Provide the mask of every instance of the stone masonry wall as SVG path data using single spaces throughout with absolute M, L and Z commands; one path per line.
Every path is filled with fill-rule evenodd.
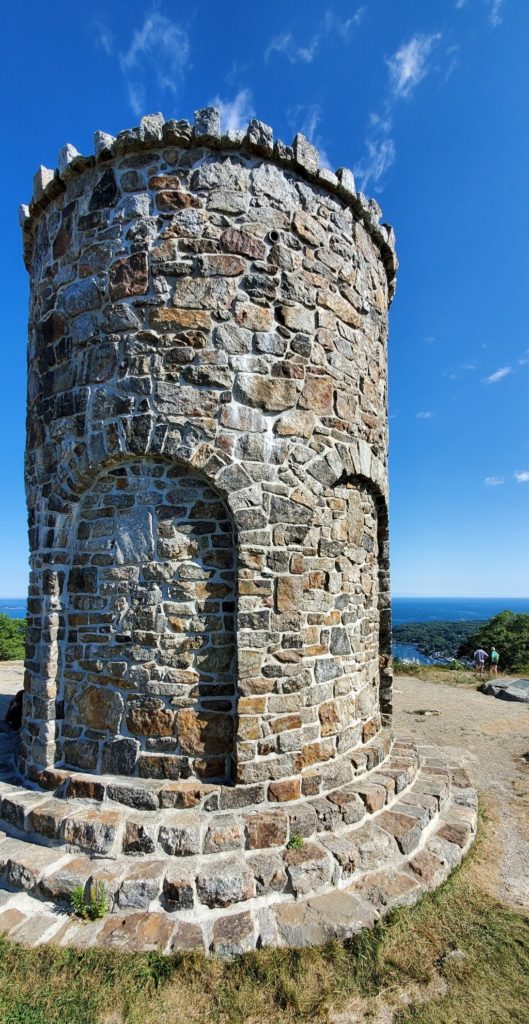
M 68 585 L 67 631 L 61 677 L 64 688 L 63 752 L 65 761 L 82 769 L 129 774 L 137 761 L 140 775 L 156 774 L 157 754 L 180 752 L 170 763 L 182 773 L 225 781 L 231 778 L 235 705 L 235 548 L 232 518 L 223 500 L 197 476 L 179 467 L 146 459 L 138 459 L 102 473 L 80 500 Z M 113 740 L 118 733 L 128 739 Z
M 26 478 L 32 565 L 23 729 L 19 751 L 19 767 L 31 778 L 50 765 L 63 764 L 96 772 L 176 779 L 190 776 L 246 786 L 264 783 L 274 802 L 316 792 L 318 771 L 334 772 L 338 785 L 346 752 L 369 742 L 390 718 L 391 702 L 387 512 L 387 312 L 396 267 L 391 230 L 378 223 L 378 208 L 355 191 L 351 173 L 320 170 L 314 148 L 298 135 L 292 149 L 274 141 L 267 126 L 252 121 L 247 132 L 221 135 L 217 112 L 199 112 L 194 127 L 154 115 L 115 139 L 96 132 L 96 158 L 84 158 L 66 146 L 55 176 L 40 169 L 33 203 L 23 216 L 26 260 L 31 274 Z

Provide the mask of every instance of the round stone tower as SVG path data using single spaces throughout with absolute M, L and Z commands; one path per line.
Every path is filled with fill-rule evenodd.
M 299 135 L 292 149 L 274 143 L 269 128 L 253 121 L 245 137 L 221 137 L 218 112 L 200 111 L 194 128 L 154 116 L 114 139 L 98 137 L 95 160 L 65 152 L 63 168 L 35 203 L 27 258 L 31 276 L 27 479 L 32 567 L 29 614 L 28 679 L 20 766 L 27 773 L 57 764 L 92 772 L 258 786 L 265 799 L 298 798 L 321 777 L 349 781 L 351 752 L 374 740 L 390 715 L 387 487 L 387 310 L 395 269 L 390 230 L 377 224 L 378 209 L 355 192 L 351 173 L 320 170 L 316 151 Z
M 186 856 L 187 881 L 159 882 L 165 909 L 172 901 L 209 947 L 222 949 L 224 931 L 211 938 L 219 907 L 238 909 L 237 948 L 268 940 L 258 917 L 266 903 L 285 905 L 301 895 L 335 888 L 400 852 L 394 830 L 367 819 L 413 781 L 417 759 L 409 748 L 392 748 L 387 489 L 387 312 L 396 273 L 393 231 L 379 222 L 379 206 L 356 191 L 351 171 L 320 168 L 316 149 L 300 134 L 290 147 L 274 140 L 270 127 L 252 120 L 247 131 L 222 134 L 217 110 L 198 111 L 194 126 L 152 115 L 115 137 L 97 132 L 94 157 L 82 157 L 69 145 L 60 154 L 58 172 L 38 171 L 32 205 L 22 211 L 26 262 L 31 278 L 26 476 L 30 529 L 31 565 L 24 715 L 16 762 L 27 785 L 55 788 L 71 800 L 99 801 L 96 811 L 114 831 L 109 846 L 90 845 L 87 828 L 66 825 L 57 808 L 58 839 L 102 855 Z M 269 941 L 293 941 L 285 921 Z M 356 844 L 347 851 L 345 829 L 353 824 Z M 417 840 L 417 820 L 411 817 L 409 845 Z M 130 807 L 143 810 L 143 819 L 130 818 Z

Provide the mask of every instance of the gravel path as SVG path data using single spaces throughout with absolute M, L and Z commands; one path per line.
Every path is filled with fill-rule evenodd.
M 529 763 L 522 758 L 529 750 L 529 705 L 508 702 L 484 695 L 471 688 L 428 682 L 413 677 L 397 676 L 394 683 L 395 731 L 432 742 L 460 758 L 483 797 L 487 818 L 484 841 L 488 856 L 479 860 L 486 862 L 475 870 L 480 876 L 480 883 L 504 901 L 516 907 L 529 907 L 529 881 L 527 867 L 529 863 Z M 434 712 L 420 715 L 417 711 Z
M 475 868 L 481 884 L 507 903 L 519 907 L 529 907 L 529 763 L 522 758 L 529 750 L 529 705 L 507 702 L 483 695 L 470 688 L 427 682 L 413 677 L 397 676 L 395 680 L 394 699 L 395 706 L 394 727 L 396 732 L 439 745 L 462 762 L 485 799 L 487 822 L 484 840 L 488 856 L 481 859 L 486 864 Z M 23 686 L 23 665 L 19 662 L 0 662 L 0 719 L 4 715 L 9 696 Z

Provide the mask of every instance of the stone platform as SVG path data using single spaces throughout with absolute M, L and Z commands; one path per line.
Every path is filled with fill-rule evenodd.
M 440 751 L 384 735 L 362 750 L 366 760 L 354 781 L 299 800 L 285 800 L 275 809 L 258 807 L 255 787 L 226 787 L 195 783 L 94 776 L 50 768 L 33 788 L 24 785 L 12 765 L 12 737 L 0 738 L 0 929 L 13 941 L 145 951 L 155 949 L 166 953 L 193 948 L 229 957 L 260 946 L 306 946 L 349 937 L 398 905 L 415 903 L 423 893 L 441 884 L 472 843 L 476 829 L 477 795 L 463 769 L 447 765 Z M 84 885 L 87 893 L 95 882 L 103 882 L 109 910 L 103 919 L 85 924 L 72 914 L 71 895 L 75 886 Z

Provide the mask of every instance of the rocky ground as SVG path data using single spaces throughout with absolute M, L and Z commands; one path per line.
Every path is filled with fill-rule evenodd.
M 23 663 L 18 661 L 0 662 L 0 718 L 3 718 L 11 696 L 23 687 L 24 675 Z
M 529 858 L 529 762 L 523 758 L 529 750 L 529 705 L 507 702 L 482 694 L 471 688 L 452 686 L 415 677 L 397 676 L 395 680 L 394 699 L 395 712 L 394 725 L 396 733 L 410 733 L 412 737 L 425 739 L 463 758 L 463 763 L 480 792 L 482 808 L 488 818 L 483 840 L 487 846 L 486 871 L 483 865 L 475 867 L 481 885 L 508 904 L 520 908 L 529 908 L 529 879 L 527 873 Z

